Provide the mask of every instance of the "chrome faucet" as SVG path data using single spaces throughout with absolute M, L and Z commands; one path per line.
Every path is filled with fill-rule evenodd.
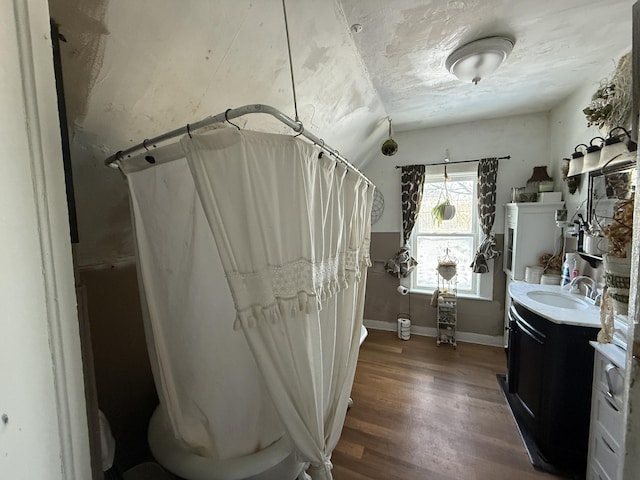
M 562 287 L 572 293 L 580 293 L 579 284 L 581 281 L 585 281 L 585 297 L 599 304 L 600 299 L 600 295 L 598 292 L 596 283 L 594 279 L 590 277 L 582 275 L 584 276 L 578 276 L 572 279 L 568 285 Z

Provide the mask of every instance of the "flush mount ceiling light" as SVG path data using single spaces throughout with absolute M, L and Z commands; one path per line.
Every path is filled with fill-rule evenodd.
M 513 49 L 514 41 L 506 37 L 488 37 L 467 44 L 459 48 L 450 54 L 445 63 L 446 69 L 462 81 L 470 81 L 476 84 L 483 78 L 495 71 L 506 59 Z

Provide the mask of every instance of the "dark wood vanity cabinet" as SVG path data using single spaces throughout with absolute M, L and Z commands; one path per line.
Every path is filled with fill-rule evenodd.
M 511 407 L 520 424 L 535 442 L 540 455 L 550 464 L 570 473 L 583 476 L 586 471 L 594 353 L 588 342 L 596 338 L 597 328 L 558 324 L 537 315 L 514 301 L 509 312 L 509 340 L 507 381 Z

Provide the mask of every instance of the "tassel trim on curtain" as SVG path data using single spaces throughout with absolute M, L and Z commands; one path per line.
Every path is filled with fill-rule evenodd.
M 323 302 L 361 278 L 362 272 L 369 267 L 370 215 L 374 188 L 358 176 L 349 173 L 345 166 L 326 156 L 319 156 L 317 148 L 293 137 L 232 129 L 222 129 L 211 133 L 182 138 L 182 143 L 202 204 L 214 234 L 237 313 L 233 328 L 255 326 L 264 321 L 278 322 L 300 312 L 320 311 Z
M 371 266 L 369 255 L 369 239 L 362 244 L 365 254 L 353 252 L 343 255 L 341 259 L 335 259 L 319 264 L 313 264 L 305 259 L 282 266 L 270 267 L 264 271 L 249 274 L 233 273 L 227 275 L 236 306 L 237 314 L 234 324 L 234 330 L 238 330 L 243 325 L 253 328 L 263 321 L 278 322 L 302 312 L 309 314 L 320 311 L 324 302 L 341 291 L 360 281 L 363 271 Z M 264 301 L 242 306 L 240 298 L 248 298 L 249 292 L 262 292 L 265 296 Z M 354 260 L 361 256 L 359 262 Z

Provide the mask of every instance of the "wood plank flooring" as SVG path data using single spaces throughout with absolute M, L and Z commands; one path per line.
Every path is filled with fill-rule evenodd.
M 459 342 L 456 350 L 449 345 L 437 347 L 433 338 L 413 335 L 409 341 L 398 340 L 394 332 L 369 330 L 369 335 L 361 348 L 352 394 L 354 404 L 347 415 L 341 438 L 332 456 L 334 479 L 339 480 L 446 480 L 554 479 L 558 477 L 535 470 L 530 463 L 507 404 L 499 387 L 495 375 L 507 371 L 504 349 Z

